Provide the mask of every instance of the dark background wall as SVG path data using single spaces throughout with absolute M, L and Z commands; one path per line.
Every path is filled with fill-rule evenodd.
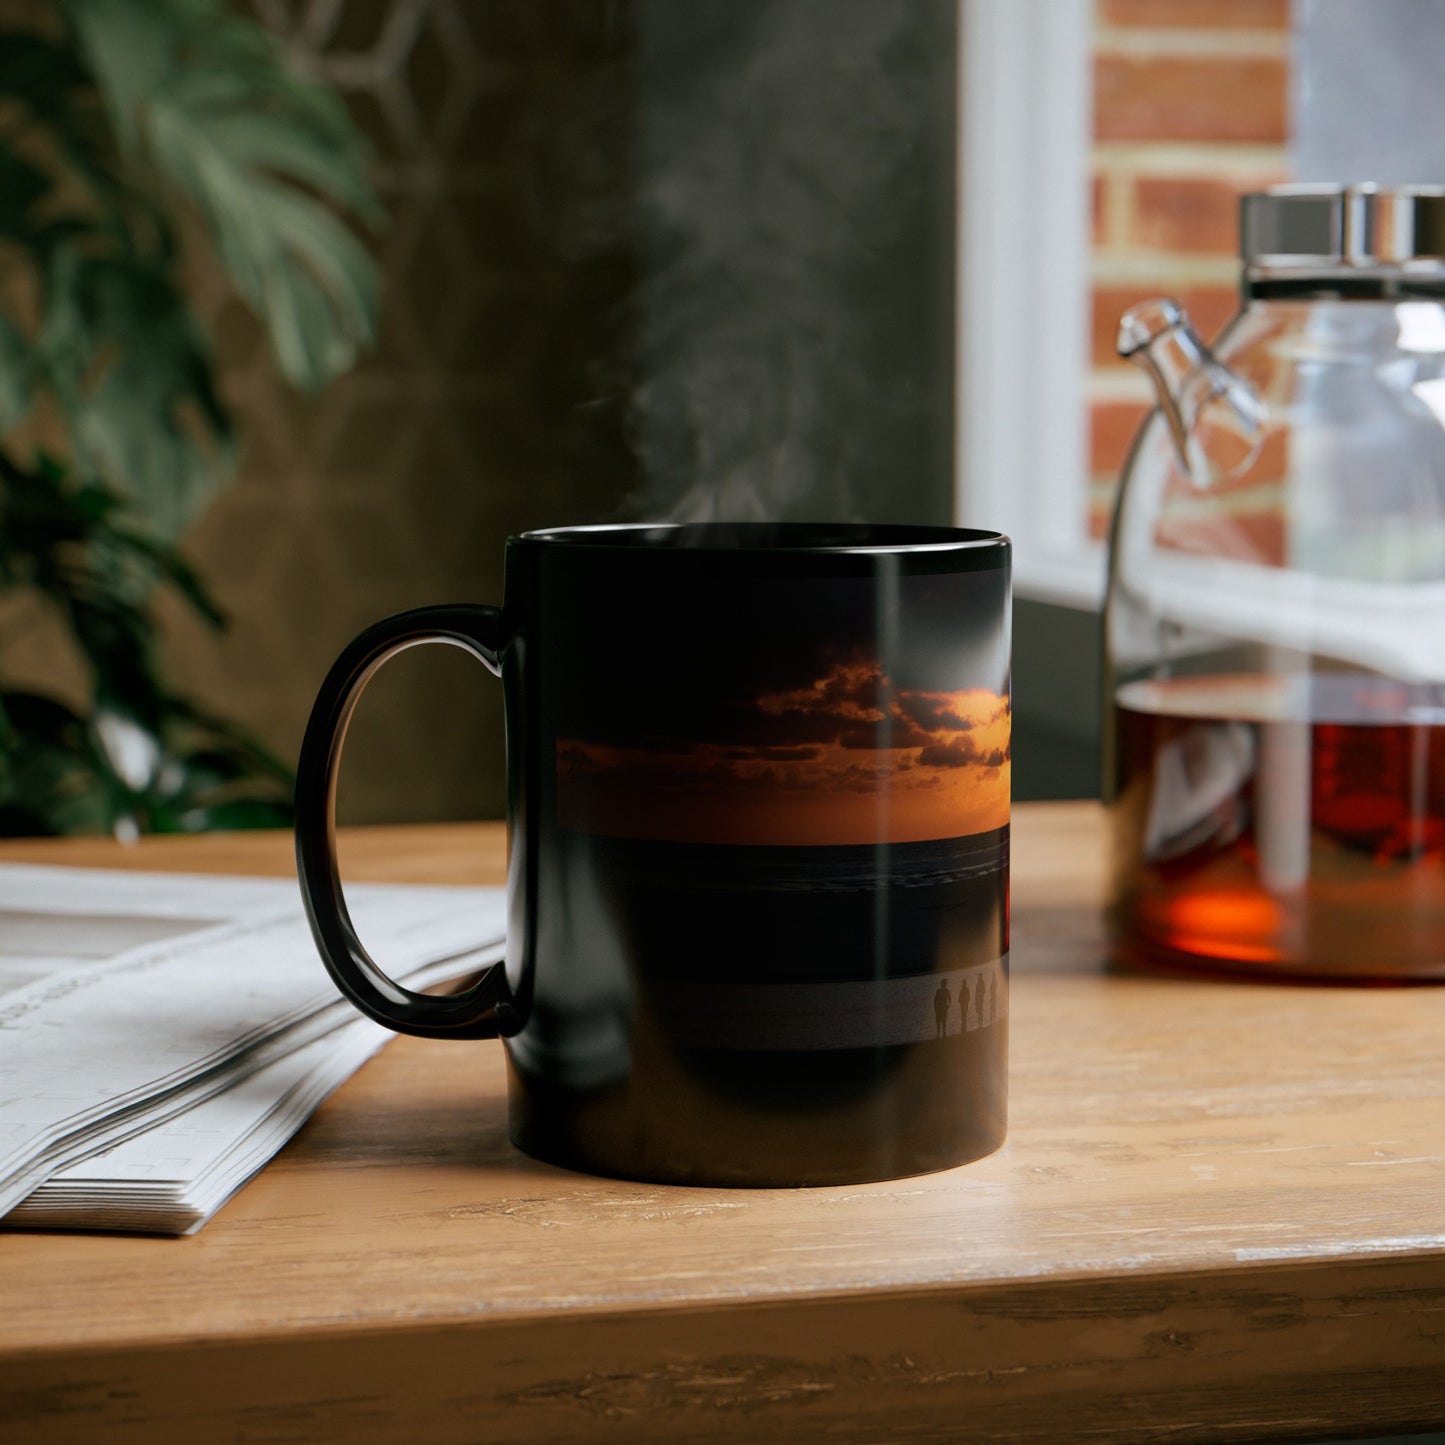
M 643 511 L 651 515 L 947 521 L 952 513 L 956 11 L 950 0 L 731 0 L 645 0 L 633 9 L 638 29 L 636 190 L 630 201 L 639 240 L 633 408 Z
M 1013 639 L 1013 797 L 1018 800 L 1097 797 L 1100 775 L 1100 705 L 1101 629 L 1099 616 L 1091 610 L 1052 606 L 1025 599 L 1015 599 Z
M 526 527 L 634 516 L 768 515 L 946 521 L 951 513 L 955 8 L 952 1 L 703 0 L 254 0 L 256 10 L 302 63 L 336 83 L 372 139 L 391 223 L 375 241 L 385 278 L 381 344 L 369 362 L 318 399 L 300 400 L 277 383 L 254 326 L 203 266 L 195 279 L 247 442 L 243 474 L 196 527 L 189 546 L 235 620 L 220 645 L 177 616 L 170 629 L 180 679 L 294 755 L 314 687 L 332 656 L 366 621 L 399 608 L 443 600 L 499 600 L 503 538 Z M 499 815 L 503 808 L 500 700 L 495 683 L 459 651 L 429 648 L 398 657 L 370 688 L 349 741 L 340 815 L 351 822 Z

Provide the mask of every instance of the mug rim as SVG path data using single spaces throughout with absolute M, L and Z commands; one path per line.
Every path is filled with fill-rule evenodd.
M 920 524 L 839 522 L 631 522 L 567 526 L 532 530 L 511 537 L 510 543 L 614 553 L 625 548 L 645 548 L 655 553 L 704 553 L 712 555 L 797 556 L 880 556 L 974 552 L 1011 548 L 1009 536 L 994 530 Z

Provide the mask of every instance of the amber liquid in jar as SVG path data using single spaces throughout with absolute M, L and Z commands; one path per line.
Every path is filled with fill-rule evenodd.
M 1148 965 L 1292 976 L 1372 980 L 1445 978 L 1445 686 L 1396 684 L 1376 677 L 1325 673 L 1298 677 L 1231 675 L 1138 681 L 1121 686 L 1114 699 L 1115 766 L 1113 922 L 1123 958 Z

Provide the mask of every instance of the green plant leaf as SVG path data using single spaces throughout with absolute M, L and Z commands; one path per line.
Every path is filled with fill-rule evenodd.
M 119 527 L 113 534 L 115 542 L 134 559 L 144 561 L 160 579 L 175 587 L 201 617 L 217 629 L 225 626 L 226 617 L 194 569 L 174 548 L 143 534 Z
M 85 57 L 99 84 L 123 151 L 137 147 L 141 105 L 148 94 L 161 85 L 175 61 L 174 52 L 183 35 L 183 12 L 197 8 L 170 0 L 143 0 L 139 3 L 111 0 L 65 0 L 64 8 L 81 41 Z
M 61 27 L 0 30 L 0 239 L 39 282 L 39 326 L 0 312 L 0 434 L 28 421 L 40 396 L 53 398 L 65 428 L 59 456 L 37 451 L 22 464 L 0 443 L 0 587 L 27 587 L 58 611 L 92 676 L 91 699 L 80 713 L 42 695 L 0 688 L 0 833 L 285 825 L 295 784 L 288 766 L 243 730 L 170 691 L 160 667 L 150 592 L 164 585 L 215 625 L 222 614 L 171 539 L 229 471 L 234 446 L 205 343 L 178 287 L 176 201 L 195 203 L 239 292 L 260 314 L 285 373 L 297 385 L 318 386 L 352 364 L 376 326 L 375 263 L 343 217 L 370 222 L 380 214 L 368 177 L 369 156 L 340 99 L 326 87 L 288 70 L 275 39 L 220 0 L 51 0 Z
M 113 809 L 104 777 L 97 769 L 85 720 L 56 700 L 28 691 L 0 691 L 0 836 L 48 835 L 105 831 L 112 825 Z
M 373 340 L 378 300 L 375 261 L 328 206 L 340 206 L 365 219 L 380 214 L 367 174 L 367 152 L 335 96 L 321 86 L 288 72 L 276 46 L 260 28 L 228 18 L 216 0 L 64 0 L 104 94 L 124 148 L 142 157 L 201 208 L 236 287 L 263 318 L 281 369 L 296 386 L 314 390 L 347 369 Z
M 261 775 L 280 785 L 288 798 L 294 789 L 295 777 L 291 768 L 253 734 L 231 721 L 197 706 L 188 699 L 173 696 L 169 701 L 173 716 L 192 728 L 203 756 L 213 749 L 222 752 L 242 765 L 250 776 Z
M 163 830 L 193 832 L 217 830 L 272 829 L 289 827 L 293 819 L 292 809 L 283 799 L 237 798 L 194 807 L 181 811 L 178 828 Z
M 240 293 L 254 306 L 266 324 L 278 362 L 289 380 L 302 389 L 316 389 L 350 367 L 373 338 L 378 302 L 377 270 L 370 254 L 332 213 L 305 193 L 254 170 L 247 144 L 249 118 L 237 118 L 222 129 L 197 129 L 195 118 L 177 106 L 154 105 L 150 130 L 156 154 L 171 175 L 186 184 L 206 213 L 222 256 Z M 328 163 L 326 150 L 312 147 L 308 173 L 323 174 Z
M 20 30 L 0 32 L 0 93 L 23 105 L 34 117 L 48 121 L 69 120 L 75 88 L 86 86 L 89 78 L 73 47 L 55 43 L 38 34 Z
M 228 419 L 214 391 L 209 355 L 188 310 L 166 275 L 147 262 L 132 258 L 88 256 L 69 247 L 58 251 L 48 290 L 49 304 L 38 345 L 56 395 L 70 423 L 77 463 L 85 475 L 106 478 L 127 491 L 150 530 L 163 537 L 176 537 L 230 471 L 235 453 Z
M 38 225 L 32 213 L 37 202 L 50 193 L 52 186 L 50 177 L 12 150 L 0 150 L 0 235 L 29 245 L 34 239 Z
M 0 312 L 0 433 L 21 422 L 29 408 L 32 379 L 32 359 L 27 341 L 9 317 Z
M 170 229 L 151 201 L 124 181 L 117 168 L 118 152 L 93 82 L 74 44 L 58 43 L 24 30 L 0 31 L 0 97 L 17 108 L 15 129 L 5 155 L 23 165 L 22 151 L 43 164 L 47 209 L 64 204 L 65 216 L 47 215 L 43 224 L 10 234 L 39 252 L 78 227 L 107 234 L 129 246 L 137 240 L 133 220 L 143 220 L 147 237 L 161 255 L 171 253 Z M 12 178 L 0 192 L 11 197 L 12 209 L 18 202 Z M 45 134 L 46 146 L 30 145 L 37 128 Z

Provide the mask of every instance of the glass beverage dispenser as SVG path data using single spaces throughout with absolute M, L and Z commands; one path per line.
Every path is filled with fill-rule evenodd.
M 1173 301 L 1148 301 L 1123 317 L 1118 349 L 1150 374 L 1158 401 L 1134 442 L 1114 513 L 1106 617 L 1106 791 L 1114 832 L 1112 919 L 1122 955 L 1153 966 L 1320 978 L 1445 979 L 1445 192 L 1435 188 L 1279 187 L 1242 201 L 1243 305 L 1211 352 Z

